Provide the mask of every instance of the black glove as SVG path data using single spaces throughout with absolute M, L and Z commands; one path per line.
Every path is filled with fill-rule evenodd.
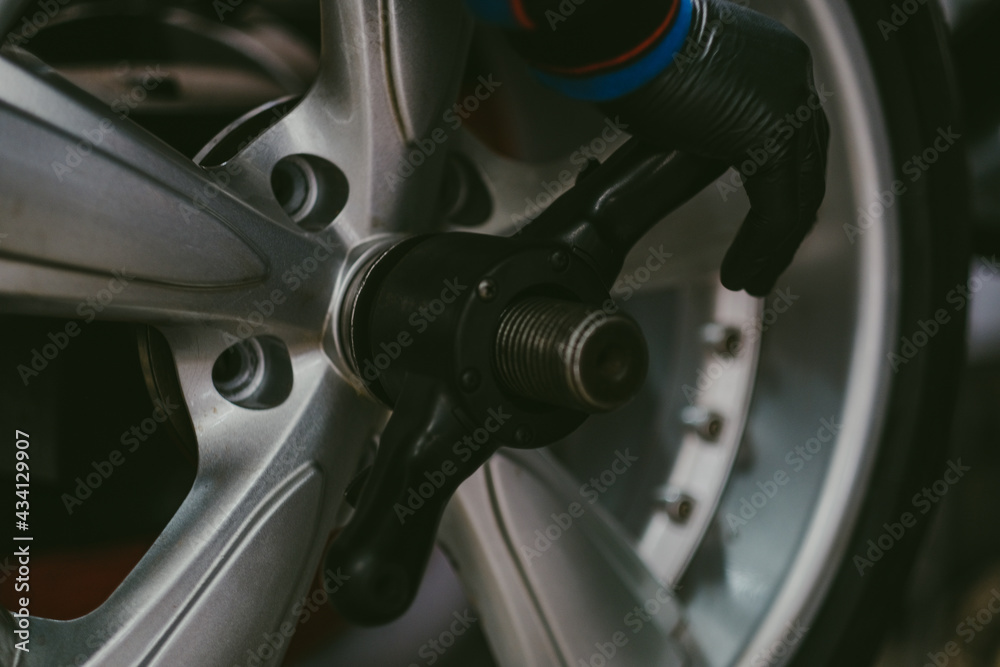
M 689 37 L 673 62 L 655 79 L 629 95 L 601 105 L 608 114 L 621 116 L 637 135 L 660 146 L 718 160 L 741 170 L 752 207 L 722 262 L 721 279 L 725 287 L 758 296 L 766 295 L 792 260 L 795 252 L 814 224 L 824 193 L 829 124 L 821 106 L 825 99 L 814 88 L 810 51 L 803 41 L 779 23 L 756 12 L 722 0 L 693 0 L 693 16 Z

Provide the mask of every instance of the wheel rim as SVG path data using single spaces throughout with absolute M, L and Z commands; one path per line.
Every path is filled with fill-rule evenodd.
M 0 299 L 9 312 L 75 317 L 74 307 L 123 267 L 138 277 L 101 316 L 158 325 L 173 351 L 181 388 L 198 437 L 199 477 L 180 511 L 123 585 L 98 611 L 68 623 L 31 619 L 35 647 L 22 664 L 70 664 L 82 655 L 99 664 L 220 664 L 241 658 L 294 611 L 322 554 L 326 535 L 346 517 L 339 501 L 367 442 L 384 418 L 384 411 L 358 395 L 340 353 L 338 307 L 360 257 L 415 220 L 431 220 L 443 151 L 393 188 L 383 177 L 409 158 L 407 140 L 426 134 L 455 93 L 468 27 L 458 12 L 412 10 L 393 2 L 386 27 L 374 2 L 325 5 L 323 70 L 305 98 L 224 166 L 199 170 L 128 124 L 120 123 L 82 167 L 65 174 L 56 195 L 7 213 L 16 232 L 43 218 L 64 243 L 47 245 L 29 233 L 11 234 L 0 250 Z M 792 7 L 776 1 L 764 6 L 808 40 L 816 54 L 818 77 L 837 92 L 826 107 L 834 129 L 829 192 L 819 225 L 785 281 L 801 299 L 737 356 L 722 380 L 699 392 L 696 405 L 724 411 L 725 425 L 716 441 L 690 432 L 682 449 L 660 456 L 686 471 L 654 481 L 670 495 L 665 505 L 652 496 L 631 538 L 615 502 L 597 504 L 540 559 L 525 563 L 519 548 L 576 494 L 566 470 L 582 470 L 571 458 L 505 456 L 493 461 L 462 488 L 443 523 L 442 541 L 458 564 L 466 588 L 481 609 L 494 652 L 502 664 L 572 664 L 593 658 L 596 643 L 612 641 L 632 603 L 656 600 L 660 606 L 627 647 L 638 660 L 680 665 L 685 656 L 711 664 L 747 663 L 783 644 L 789 622 L 808 626 L 844 547 L 874 452 L 889 372 L 883 361 L 893 332 L 897 224 L 892 211 L 851 245 L 840 228 L 892 180 L 871 73 L 847 55 L 861 50 L 846 4 L 816 1 Z M 650 240 L 696 262 L 659 275 L 633 304 L 660 299 L 681 278 L 691 285 L 676 298 L 686 326 L 677 339 L 700 363 L 675 364 L 672 394 L 661 408 L 667 433 L 679 434 L 680 388 L 715 359 L 699 340 L 705 323 L 739 326 L 766 313 L 767 303 L 721 292 L 710 272 L 744 210 L 709 190 L 658 228 Z M 2 61 L 4 131 L 0 138 L 3 202 L 38 190 L 37 178 L 53 179 L 49 162 L 107 118 L 107 110 L 82 100 L 72 91 Z M 289 395 L 267 411 L 246 409 L 221 398 L 210 373 L 220 354 L 247 333 L 278 337 L 288 351 L 294 381 Z M 270 175 L 281 160 L 303 154 L 317 156 L 342 169 L 351 188 L 346 206 L 329 227 L 309 233 L 288 219 L 272 196 Z M 845 424 L 839 435 L 732 540 L 719 517 L 739 513 L 740 501 L 781 468 L 787 447 L 804 442 L 832 415 Z M 563 167 L 506 164 L 468 136 L 462 147 L 486 174 L 499 204 L 484 231 L 508 229 L 515 206 Z M 584 590 L 565 601 L 558 598 L 581 572 L 615 573 L 618 581 Z M 108 215 L 90 193 L 114 182 L 129 206 Z M 401 54 L 431 52 L 435 67 L 415 68 Z M 669 516 L 685 496 L 695 507 L 682 525 Z M 574 437 L 574 450 L 588 448 L 589 430 Z M 694 227 L 708 216 L 710 239 Z M 112 240 L 134 240 L 117 255 Z M 685 540 L 683 551 L 662 545 Z M 94 202 L 81 217 L 78 202 Z M 626 274 L 646 259 L 634 256 Z M 799 522 L 798 532 L 778 530 Z
M 666 480 L 668 501 L 652 511 L 651 521 L 618 539 L 640 553 L 653 581 L 680 582 L 675 612 L 683 618 L 683 632 L 672 626 L 662 631 L 707 664 L 781 664 L 789 659 L 816 612 L 845 550 L 877 447 L 890 377 L 885 361 L 895 329 L 898 225 L 893 209 L 851 243 L 842 226 L 857 223 L 857 209 L 868 207 L 892 182 L 888 145 L 872 73 L 852 55 L 864 51 L 846 3 L 767 3 L 757 9 L 778 17 L 812 45 L 818 80 L 836 93 L 824 107 L 833 125 L 828 192 L 817 227 L 780 283 L 800 298 L 753 344 L 703 392 L 696 382 L 698 370 L 674 361 L 672 391 L 659 396 L 660 430 L 687 439 L 682 430 L 683 386 L 698 388 L 696 405 L 719 406 L 711 390 L 726 383 L 729 396 L 721 399 L 740 457 L 719 464 L 724 481 L 690 494 L 683 475 Z M 608 641 L 633 606 L 626 605 L 606 616 L 608 631 L 574 634 L 563 626 L 584 623 L 586 615 L 612 598 L 596 594 L 583 613 L 579 600 L 550 605 L 529 584 L 539 556 L 507 554 L 519 567 L 484 569 L 470 576 L 469 563 L 484 558 L 480 525 L 488 523 L 479 507 L 490 499 L 498 523 L 513 523 L 500 530 L 510 551 L 536 544 L 534 530 L 552 526 L 554 518 L 536 516 L 526 524 L 501 502 L 514 487 L 498 493 L 488 471 L 478 490 L 463 488 L 442 530 L 445 547 L 455 556 L 464 580 L 500 578 L 506 587 L 526 589 L 521 609 L 511 602 L 492 603 L 505 597 L 495 584 L 475 581 L 470 593 L 500 619 L 491 643 L 502 664 L 573 664 L 579 660 L 600 662 L 599 643 Z M 695 315 L 686 335 L 674 333 L 680 350 L 699 359 L 703 372 L 720 360 L 698 340 L 701 324 L 740 325 L 766 316 L 774 295 L 755 308 L 737 298 L 716 299 L 715 280 L 704 268 L 718 266 L 722 251 L 746 208 L 720 205 L 721 191 L 708 190 L 649 235 L 651 246 L 664 239 L 666 250 L 691 249 L 692 237 L 708 249 L 661 282 L 687 280 L 689 288 L 680 291 Z M 500 205 L 491 222 L 498 229 L 523 219 L 525 194 L 532 200 L 542 183 L 556 182 L 565 162 L 551 164 L 530 174 L 498 162 L 472 140 L 469 149 L 497 191 L 507 187 L 518 192 Z M 718 502 L 706 533 L 695 524 L 689 554 L 668 553 L 677 543 L 677 521 L 669 516 L 678 498 Z M 596 450 L 605 467 L 613 463 L 615 448 L 635 442 L 623 437 L 604 447 L 610 434 L 624 432 L 632 415 L 612 415 L 603 429 L 590 422 L 571 438 L 574 451 Z M 751 498 L 782 469 L 789 480 L 743 524 L 726 522 L 727 515 L 741 519 L 741 500 Z M 791 465 L 783 458 L 796 445 L 807 446 L 831 420 L 843 429 L 812 459 Z M 650 664 L 670 664 L 670 644 L 650 643 L 620 658 Z M 710 444 L 695 436 L 693 445 L 721 458 L 719 445 L 726 446 L 726 428 L 720 442 Z M 640 266 L 645 243 L 640 243 L 622 275 Z M 612 508 L 614 525 L 628 524 L 623 501 Z M 649 321 L 634 303 L 625 306 L 643 325 L 651 341 Z M 586 484 L 588 465 L 570 460 L 579 484 Z M 632 581 L 632 604 L 651 599 Z M 658 500 L 641 478 L 638 483 L 650 506 Z M 568 546 L 562 535 L 550 549 L 585 549 Z M 564 512 L 578 493 L 551 508 Z M 710 232 L 692 230 L 711 219 Z M 549 623 L 548 614 L 561 614 L 568 618 Z M 691 467 L 690 477 L 700 478 L 702 470 Z M 552 586 L 566 585 L 565 578 L 554 578 Z

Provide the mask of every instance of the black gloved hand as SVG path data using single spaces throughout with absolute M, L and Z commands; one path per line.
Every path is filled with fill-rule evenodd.
M 671 65 L 655 79 L 632 94 L 601 105 L 607 113 L 620 115 L 638 135 L 663 147 L 723 161 L 742 170 L 752 208 L 723 260 L 720 277 L 725 287 L 758 296 L 767 295 L 813 225 L 825 192 L 825 176 L 829 126 L 821 105 L 824 100 L 814 89 L 810 51 L 803 41 L 779 23 L 756 12 L 722 0 L 693 0 L 693 16 L 689 37 Z

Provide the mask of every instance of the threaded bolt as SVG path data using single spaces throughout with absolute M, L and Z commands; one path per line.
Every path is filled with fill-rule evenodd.
M 632 318 L 621 313 L 611 315 L 583 304 L 544 297 L 529 297 L 515 303 L 502 316 L 495 343 L 494 360 L 502 386 L 513 393 L 545 403 L 564 406 L 592 413 L 610 411 L 627 402 L 640 388 L 647 372 L 648 352 L 641 330 Z

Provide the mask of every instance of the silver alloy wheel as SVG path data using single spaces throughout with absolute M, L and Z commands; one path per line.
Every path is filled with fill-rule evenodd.
M 224 166 L 200 168 L 72 88 L 8 60 L 0 60 L 0 218 L 8 235 L 0 249 L 0 301 L 5 312 L 75 317 L 75 305 L 102 288 L 116 269 L 138 276 L 101 314 L 108 319 L 155 324 L 170 343 L 198 440 L 199 475 L 183 507 L 125 582 L 99 610 L 71 622 L 32 619 L 32 653 L 15 653 L 10 634 L 0 634 L 0 658 L 9 665 L 78 664 L 231 665 L 284 620 L 307 589 L 330 532 L 348 516 L 341 498 L 367 442 L 384 421 L 385 411 L 359 395 L 340 352 L 339 304 L 355 270 L 395 233 L 430 226 L 445 154 L 431 154 L 415 173 L 391 188 L 384 177 L 409 155 L 409 142 L 434 130 L 457 91 L 470 26 L 453 7 L 355 1 L 324 4 L 322 70 L 303 101 Z M 809 625 L 842 554 L 871 463 L 882 417 L 895 310 L 897 222 L 892 211 L 852 243 L 840 228 L 892 182 L 884 125 L 850 12 L 842 1 L 768 2 L 762 6 L 811 42 L 819 81 L 834 93 L 825 106 L 833 127 L 829 191 L 817 229 L 782 282 L 787 306 L 760 336 L 745 336 L 741 350 L 706 387 L 720 353 L 705 345 L 705 324 L 743 329 L 775 305 L 720 291 L 712 272 L 746 207 L 711 188 L 656 229 L 648 239 L 674 255 L 625 305 L 642 324 L 673 343 L 655 355 L 649 390 L 623 413 L 593 420 L 552 456 L 532 453 L 498 457 L 463 486 L 445 518 L 441 538 L 480 613 L 495 656 L 504 665 L 576 665 L 625 630 L 630 640 L 617 654 L 631 664 L 751 664 L 784 644 L 789 624 Z M 243 339 L 256 311 L 251 336 L 274 336 L 288 349 L 294 381 L 290 395 L 269 410 L 243 408 L 222 397 L 212 379 L 212 366 L 233 341 Z M 328 228 L 311 233 L 293 222 L 273 198 L 270 175 L 279 161 L 301 155 L 319 156 L 343 171 L 351 189 L 345 208 Z M 511 162 L 490 152 L 469 135 L 462 148 L 481 168 L 496 203 L 487 233 L 507 233 L 522 202 L 566 168 L 566 159 L 542 165 Z M 643 482 L 610 486 L 597 505 L 579 491 L 589 471 L 615 467 L 616 450 L 631 447 L 641 463 Z M 791 478 L 745 525 L 727 520 L 781 469 Z M 784 457 L 817 436 L 826 419 L 844 426 L 797 472 Z M 571 515 L 576 522 L 537 557 L 526 551 L 555 515 Z M 50 165 L 85 140 L 92 148 L 79 165 L 57 175 Z M 650 601 L 657 608 L 633 635 L 629 611 Z M 641 243 L 623 274 L 636 274 L 649 255 Z M 715 433 L 698 431 L 713 414 L 722 419 Z
M 461 489 L 446 518 L 442 538 L 486 620 L 486 630 L 501 664 L 572 664 L 593 659 L 616 630 L 643 630 L 629 611 L 654 599 L 657 581 L 681 584 L 670 612 L 683 618 L 660 626 L 660 635 L 675 633 L 692 661 L 710 664 L 783 664 L 814 616 L 844 552 L 877 447 L 890 371 L 884 360 L 893 343 L 898 239 L 894 209 L 854 240 L 842 228 L 893 182 L 885 129 L 871 72 L 855 54 L 864 52 L 846 3 L 817 1 L 805 3 L 769 2 L 758 8 L 777 17 L 811 43 L 820 87 L 833 93 L 824 105 L 833 127 L 828 192 L 817 227 L 774 294 L 761 303 L 718 289 L 714 270 L 748 206 L 726 186 L 709 189 L 665 221 L 636 248 L 622 275 L 634 275 L 648 257 L 647 246 L 661 245 L 678 259 L 639 289 L 625 306 L 642 325 L 653 349 L 657 339 L 670 341 L 657 366 L 655 352 L 648 391 L 619 413 L 591 420 L 558 451 L 578 475 L 578 484 L 555 498 L 534 479 L 511 474 L 508 463 L 496 459 Z M 523 219 L 525 197 L 535 198 L 542 183 L 557 182 L 566 159 L 526 173 L 523 165 L 497 159 L 472 140 L 469 148 L 500 199 L 491 223 L 497 231 Z M 548 550 L 536 531 L 545 531 L 575 501 L 587 507 L 589 474 L 612 465 L 621 447 L 631 447 L 647 470 L 623 479 L 624 493 L 597 491 L 616 517 L 594 510 L 579 521 L 591 539 L 560 537 Z M 645 630 L 616 653 L 627 664 L 671 664 L 672 642 L 649 640 Z M 733 327 L 743 333 L 742 351 L 730 361 L 703 340 L 704 326 Z M 725 425 L 716 441 L 685 426 L 692 408 L 720 413 Z M 639 552 L 647 570 L 644 577 L 624 576 L 620 552 Z M 672 515 L 681 498 L 694 507 L 686 521 Z M 594 559 L 602 560 L 607 576 L 593 578 Z M 528 513 L 524 497 L 550 509 Z M 565 588 L 583 585 L 590 590 L 569 595 Z

